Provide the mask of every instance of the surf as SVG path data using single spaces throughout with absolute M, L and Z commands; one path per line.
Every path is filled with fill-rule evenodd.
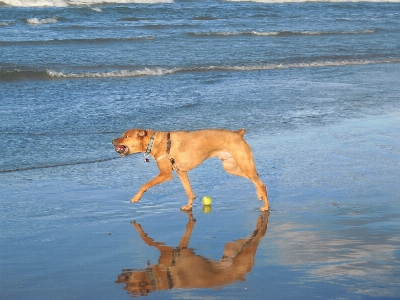
M 56 17 L 51 17 L 49 18 L 45 18 L 41 19 L 37 18 L 30 18 L 26 20 L 27 23 L 33 25 L 49 24 L 53 24 L 58 22 L 58 18 Z
M 0 4 L 4 4 L 9 6 L 22 7 L 67 7 L 73 5 L 82 5 L 86 6 L 88 5 L 111 4 L 146 4 L 169 3 L 174 3 L 174 0 L 38 0 L 34 1 L 30 0 L 0 0 Z
M 0 81 L 38 80 L 73 79 L 96 78 L 124 78 L 150 76 L 163 76 L 181 73 L 212 72 L 222 72 L 224 71 L 231 72 L 266 71 L 271 70 L 294 69 L 337 67 L 378 64 L 383 64 L 400 63 L 400 56 L 399 58 L 381 59 L 362 59 L 344 60 L 336 59 L 319 61 L 288 63 L 268 63 L 256 65 L 218 65 L 186 67 L 173 67 L 169 68 L 157 67 L 146 67 L 139 69 L 134 69 L 112 70 L 92 72 L 88 71 L 84 72 L 71 72 L 52 70 L 48 69 L 42 70 L 23 70 L 19 69 L 9 70 L 0 70 Z

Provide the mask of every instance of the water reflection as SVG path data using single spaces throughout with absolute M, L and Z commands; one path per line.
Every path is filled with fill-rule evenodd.
M 392 214 L 382 211 L 355 215 L 355 207 L 347 210 L 333 215 L 324 214 L 324 223 L 304 224 L 296 222 L 291 223 L 275 224 L 268 245 L 279 250 L 275 260 L 281 265 L 288 266 L 294 270 L 304 270 L 306 275 L 298 279 L 297 284 L 301 286 L 310 286 L 310 282 L 324 282 L 328 281 L 343 287 L 348 291 L 352 291 L 372 297 L 385 297 L 398 299 L 400 294 L 398 257 L 400 241 L 398 233 L 394 228 L 398 228 L 398 214 Z
M 188 220 L 185 231 L 177 247 L 168 246 L 149 237 L 138 223 L 132 222 L 133 227 L 136 229 L 143 241 L 148 245 L 157 248 L 160 252 L 160 256 L 157 264 L 151 265 L 149 261 L 146 269 L 126 269 L 118 276 L 117 283 L 124 283 L 128 293 L 134 296 L 144 296 L 151 292 L 168 289 L 179 288 L 187 289 L 194 288 L 211 288 L 230 284 L 236 281 L 245 279 L 245 275 L 250 272 L 254 264 L 254 259 L 259 243 L 266 232 L 268 220 L 268 212 L 262 213 L 257 219 L 254 232 L 247 238 L 235 240 L 231 242 L 226 243 L 223 252 L 222 258 L 218 261 L 211 260 L 196 254 L 193 249 L 188 248 L 189 243 L 192 231 L 196 222 L 191 212 L 187 212 Z

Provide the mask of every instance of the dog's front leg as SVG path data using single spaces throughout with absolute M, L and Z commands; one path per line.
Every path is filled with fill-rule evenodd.
M 192 232 L 196 221 L 193 216 L 192 211 L 184 211 L 188 216 L 189 218 L 188 223 L 187 223 L 185 232 L 180 241 L 178 248 L 179 250 L 182 249 L 186 249 L 189 247 L 189 243 Z
M 164 160 L 159 161 L 157 164 L 160 171 L 160 173 L 153 179 L 142 186 L 137 193 L 131 200 L 131 202 L 138 202 L 141 198 L 144 193 L 145 192 L 150 188 L 165 181 L 170 180 L 173 178 L 172 172 L 171 165 L 169 160 L 164 159 Z
M 181 210 L 187 211 L 192 209 L 193 201 L 196 198 L 194 193 L 192 190 L 188 176 L 187 172 L 179 170 L 177 173 L 180 179 L 187 194 L 188 198 L 188 204 L 184 206 L 181 207 Z

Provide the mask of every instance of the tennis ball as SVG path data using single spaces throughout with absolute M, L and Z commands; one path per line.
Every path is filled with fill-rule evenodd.
M 207 205 L 207 206 L 211 205 L 212 201 L 212 198 L 209 196 L 204 196 L 202 199 L 202 201 L 203 205 Z

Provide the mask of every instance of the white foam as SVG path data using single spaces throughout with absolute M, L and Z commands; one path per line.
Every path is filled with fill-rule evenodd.
M 3 3 L 11 6 L 24 7 L 43 7 L 48 6 L 61 7 L 65 7 L 69 5 L 63 0 L 0 0 L 0 2 L 4 2 Z
M 110 4 L 114 3 L 119 4 L 136 4 L 134 3 L 141 4 L 146 4 L 167 3 L 172 3 L 175 1 L 171 0 L 65 0 L 68 4 L 73 5 L 87 5 L 106 4 Z
M 48 24 L 52 24 L 57 22 L 58 21 L 56 17 L 52 17 L 50 18 L 46 18 L 42 19 L 34 18 L 27 19 L 27 22 L 30 24 L 35 25 Z
M 7 5 L 19 7 L 47 7 L 45 6 L 54 7 L 65 7 L 71 5 L 87 5 L 108 4 L 116 3 L 121 4 L 127 4 L 131 3 L 132 4 L 136 3 L 145 4 L 168 3 L 174 3 L 174 0 L 0 0 L 0 3 L 3 3 Z
M 305 68 L 328 67 L 335 67 L 355 65 L 381 64 L 390 63 L 400 63 L 400 58 L 394 58 L 396 59 L 378 60 L 353 60 L 331 61 L 309 62 L 285 64 L 270 64 L 246 66 L 211 66 L 187 68 L 147 68 L 136 70 L 120 70 L 100 72 L 67 73 L 48 70 L 47 74 L 54 78 L 119 78 L 145 76 L 161 76 L 184 72 L 194 72 L 225 71 L 248 71 L 271 70 Z
M 74 73 L 70 73 L 58 72 L 50 70 L 47 71 L 48 75 L 54 78 L 117 78 L 127 77 L 150 76 L 159 76 L 171 74 L 181 71 L 183 69 L 175 68 L 170 69 L 160 68 L 155 68 L 153 69 L 149 68 L 145 68 L 140 70 L 120 70 L 101 72 L 92 72 Z

